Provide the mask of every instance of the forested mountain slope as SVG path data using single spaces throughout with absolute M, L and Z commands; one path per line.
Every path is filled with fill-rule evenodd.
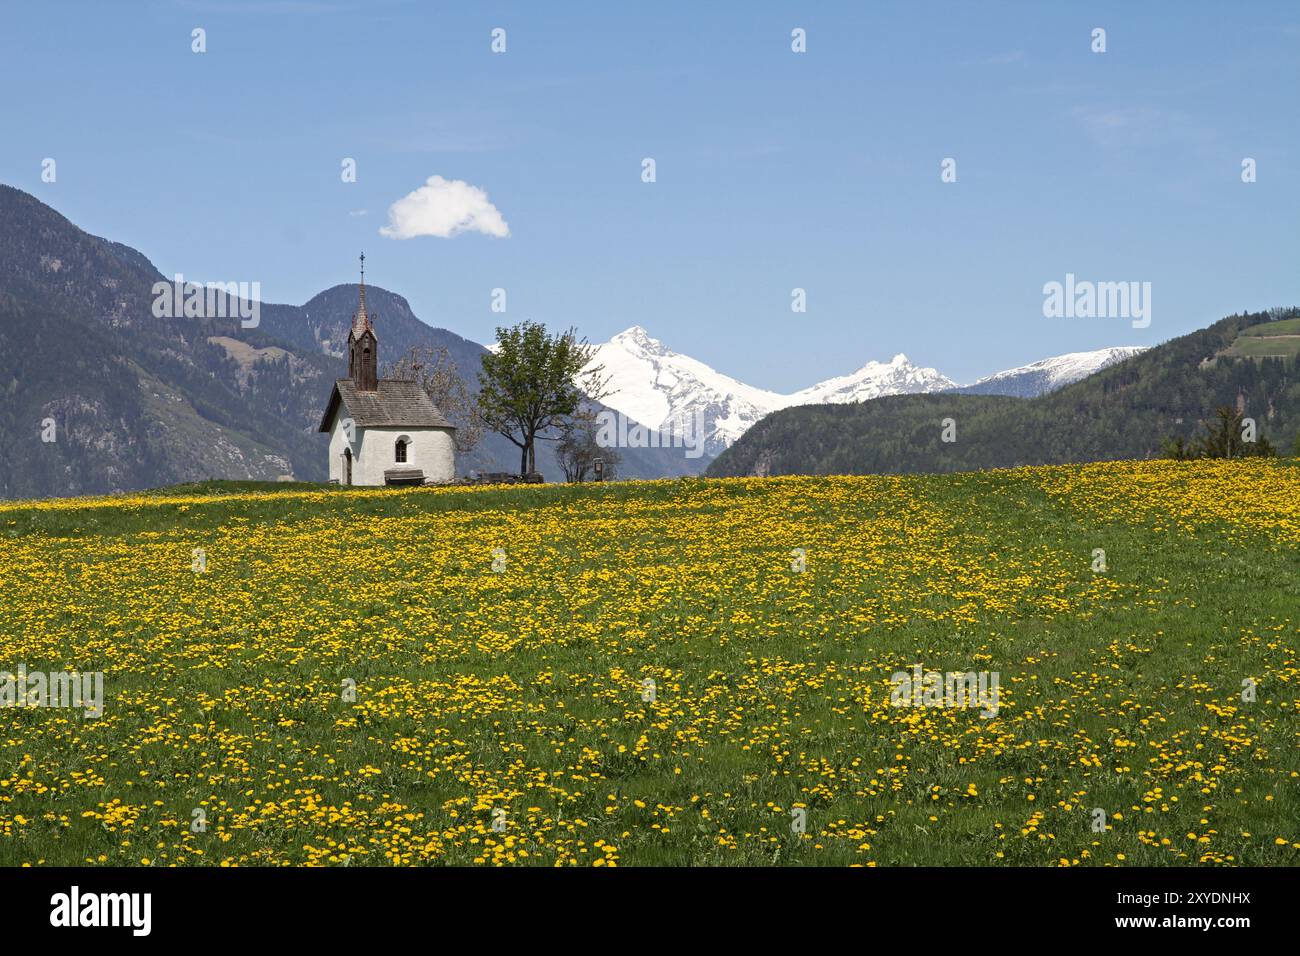
M 793 407 L 768 415 L 710 465 L 710 476 L 769 474 L 838 474 L 936 472 L 1157 456 L 1168 437 L 1193 435 L 1217 406 L 1240 404 L 1246 416 L 1256 418 L 1261 435 L 1280 448 L 1290 448 L 1300 427 L 1300 373 L 1295 356 L 1238 357 L 1237 339 L 1246 328 L 1254 338 L 1262 324 L 1296 317 L 1296 309 L 1278 309 L 1235 315 L 1121 361 L 1060 390 L 1033 399 L 957 394 L 940 394 L 885 397 L 858 404 Z M 944 442 L 944 419 L 952 419 L 954 441 Z

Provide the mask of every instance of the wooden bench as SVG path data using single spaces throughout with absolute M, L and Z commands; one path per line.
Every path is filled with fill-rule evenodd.
M 422 469 L 389 469 L 384 472 L 385 485 L 419 485 L 424 483 L 424 475 Z

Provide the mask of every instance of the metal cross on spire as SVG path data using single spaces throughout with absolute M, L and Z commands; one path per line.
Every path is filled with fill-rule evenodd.
M 359 316 L 364 319 L 366 314 L 365 311 L 365 296 L 364 273 L 364 268 L 365 256 L 363 251 L 360 256 L 360 265 L 361 269 L 360 278 L 360 307 Z

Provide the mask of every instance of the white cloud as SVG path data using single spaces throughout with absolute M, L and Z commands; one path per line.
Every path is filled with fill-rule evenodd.
M 402 240 L 422 236 L 449 238 L 466 231 L 474 231 L 500 238 L 509 237 L 509 228 L 501 214 L 489 200 L 484 191 L 461 180 L 449 180 L 434 174 L 425 184 L 392 204 L 388 209 L 389 224 L 378 231 L 387 238 Z

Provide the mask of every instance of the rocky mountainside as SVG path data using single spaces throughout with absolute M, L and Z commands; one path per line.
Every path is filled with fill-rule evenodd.
M 8 397 L 0 413 L 0 433 L 10 451 L 0 462 L 0 496 L 44 496 L 116 491 L 214 476 L 269 479 L 285 474 L 316 478 L 317 441 L 305 427 L 310 418 L 308 395 L 330 375 L 332 360 L 320 355 L 271 353 L 244 369 L 219 340 L 236 336 L 255 348 L 270 344 L 259 330 L 242 330 L 237 319 L 156 318 L 152 313 L 153 284 L 164 279 L 145 257 L 126 246 L 89 235 L 27 193 L 0 186 L 0 386 Z

